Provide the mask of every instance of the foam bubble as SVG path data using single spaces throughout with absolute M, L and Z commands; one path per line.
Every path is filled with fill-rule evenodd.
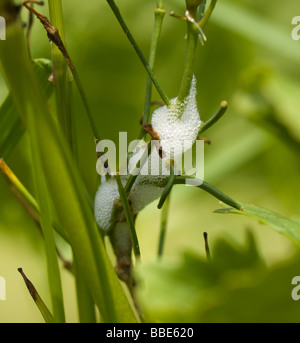
M 100 228 L 107 232 L 110 228 L 112 224 L 112 214 L 114 203 L 119 197 L 118 187 L 117 183 L 115 179 L 111 179 L 106 182 L 102 183 L 98 189 L 95 198 L 94 210 L 95 218 Z
M 191 87 L 189 95 L 182 104 L 177 104 L 177 98 L 173 98 L 169 107 L 165 106 L 161 107 L 154 111 L 152 118 L 152 125 L 155 131 L 159 134 L 163 151 L 170 156 L 176 156 L 191 148 L 194 142 L 196 141 L 201 123 L 197 106 L 196 97 L 197 92 L 196 89 L 196 78 L 193 76 Z

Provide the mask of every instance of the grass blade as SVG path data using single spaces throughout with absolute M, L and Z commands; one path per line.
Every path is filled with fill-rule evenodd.
M 0 139 L 0 157 L 7 158 L 13 150 L 25 132 L 25 128 L 19 116 L 13 99 L 11 95 L 8 95 L 0 108 L 0 130 L 1 134 Z M 52 72 L 52 66 L 50 61 L 46 59 L 38 59 L 33 61 L 33 67 L 40 86 L 46 97 L 48 100 L 50 98 L 53 92 L 54 88 L 52 83 L 48 81 L 48 79 Z
M 74 164 L 70 150 L 52 114 L 46 104 L 45 96 L 40 90 L 34 76 L 28 56 L 20 22 L 17 17 L 12 19 L 7 26 L 7 39 L 4 44 L 0 44 L 0 58 L 2 69 L 15 100 L 20 114 L 30 136 L 39 143 L 37 147 L 40 161 L 47 185 L 47 189 L 51 198 L 60 221 L 67 233 L 79 266 L 83 272 L 89 288 L 104 320 L 108 322 L 137 322 L 136 316 L 131 307 L 109 260 L 97 229 L 93 214 L 86 197 L 84 187 L 78 170 Z M 6 4 L 1 3 L 0 10 L 7 10 Z M 10 11 L 7 16 L 14 16 Z M 34 126 L 33 121 L 30 117 L 34 118 Z
M 19 273 L 20 273 L 23 278 L 27 288 L 29 292 L 45 320 L 46 323 L 53 323 L 55 322 L 54 318 L 42 299 L 34 286 L 31 281 L 27 278 L 22 269 L 23 268 L 18 268 Z
M 40 219 L 41 227 L 43 232 L 46 255 L 49 287 L 50 291 L 54 318 L 55 322 L 60 323 L 65 323 L 65 317 L 63 297 L 60 272 L 56 250 L 56 245 L 54 237 L 54 233 L 52 227 L 52 218 L 49 204 L 48 193 L 46 187 L 42 166 L 39 157 L 39 145 L 38 136 L 32 135 L 30 139 L 32 160 L 34 168 L 33 169 L 34 180 L 37 197 L 40 209 Z M 33 116 L 29 116 L 30 122 L 28 126 L 35 127 L 35 120 Z
M 74 261 L 73 268 L 75 276 L 76 288 L 77 300 L 79 319 L 80 323 L 95 323 L 97 322 L 95 310 L 95 305 L 91 294 L 87 284 L 85 280 L 82 276 L 82 272 L 79 269 L 75 259 Z
M 215 213 L 224 214 L 236 214 L 248 216 L 258 220 L 260 222 L 269 226 L 278 232 L 287 237 L 299 245 L 300 245 L 300 223 L 291 220 L 279 214 L 261 207 L 250 204 L 244 203 L 240 203 L 242 207 L 242 210 L 239 210 L 231 208 L 227 208 L 216 210 Z

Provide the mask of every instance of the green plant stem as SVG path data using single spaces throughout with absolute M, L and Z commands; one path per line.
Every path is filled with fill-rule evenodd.
M 217 189 L 215 187 L 204 181 L 201 185 L 197 186 L 198 188 L 202 189 L 221 201 L 226 204 L 236 209 L 241 210 L 242 206 L 242 205 L 237 202 Z M 186 180 L 191 178 L 184 176 L 177 176 L 175 182 L 175 184 L 186 184 Z
M 69 101 L 70 95 L 69 96 L 68 73 L 68 66 L 66 61 L 64 57 L 61 53 L 58 47 L 54 44 L 52 44 L 52 53 L 53 71 L 54 81 L 56 93 L 56 101 L 58 116 L 60 122 L 63 129 L 64 133 L 71 148 L 72 148 L 72 117 L 71 110 L 69 105 Z M 48 3 L 49 5 L 50 19 L 53 25 L 58 29 L 62 42 L 66 47 L 63 19 L 62 3 L 61 0 L 49 0 Z
M 98 140 L 102 139 L 99 132 L 95 121 L 85 92 L 80 78 L 78 73 L 74 65 L 71 61 L 70 57 L 68 56 L 69 63 L 69 67 L 73 76 L 79 93 L 83 103 L 85 110 L 87 114 L 94 137 L 98 139 Z
M 140 259 L 141 254 L 140 253 L 140 248 L 138 239 L 135 228 L 134 221 L 130 208 L 126 193 L 121 180 L 120 175 L 116 174 L 118 175 L 115 176 L 117 181 L 119 193 L 120 195 L 120 199 L 122 203 L 127 222 L 129 226 L 131 238 L 134 254 L 136 258 L 136 259 Z
M 194 64 L 196 55 L 196 51 L 198 38 L 198 33 L 195 29 L 193 23 L 187 21 L 187 39 L 186 52 L 183 75 L 179 92 L 177 99 L 177 103 L 182 103 L 186 99 L 189 94 L 193 75 L 194 71 Z M 197 11 L 188 14 L 196 21 Z
M 157 8 L 163 9 L 163 0 L 157 0 L 156 3 Z
M 138 172 L 144 165 L 147 161 L 149 156 L 150 156 L 152 150 L 152 146 L 151 141 L 149 143 L 148 141 L 147 154 L 145 150 L 145 152 L 140 161 L 140 165 L 138 169 L 137 167 L 136 170 L 132 173 L 130 175 L 124 188 L 127 195 L 129 193 L 131 189 L 139 174 Z
M 132 46 L 136 52 L 153 83 L 165 104 L 168 106 L 170 105 L 170 101 L 168 97 L 164 91 L 161 87 L 152 69 L 141 51 L 139 47 L 128 28 L 119 10 L 114 1 L 115 0 L 107 0 L 107 1 L 113 12 L 126 36 L 130 42 Z
M 167 228 L 168 218 L 169 213 L 170 197 L 170 193 L 169 195 L 166 199 L 162 208 L 161 216 L 160 231 L 158 249 L 158 258 L 161 258 L 163 254 L 165 240 Z
M 203 29 L 209 20 L 212 14 L 214 9 L 217 2 L 217 0 L 211 0 L 210 4 L 207 10 L 199 22 L 199 26 Z
M 62 55 L 60 58 L 64 58 L 71 72 L 77 87 L 85 109 L 95 138 L 100 139 L 100 136 L 90 108 L 88 102 L 85 92 L 78 74 L 74 65 L 66 48 L 62 38 L 57 28 L 50 22 L 48 18 L 34 10 L 32 7 L 28 6 L 28 4 L 24 4 L 25 7 L 37 16 L 46 30 L 49 38 L 58 49 Z M 67 110 L 70 110 L 70 96 L 71 88 L 69 84 L 70 82 L 70 75 L 67 75 L 66 79 L 66 85 L 65 90 L 70 94 L 66 94 L 64 98 L 65 103 L 64 104 Z M 68 125 L 69 135 L 72 139 L 72 133 L 75 131 L 71 129 L 71 125 Z
M 105 322 L 136 322 L 137 318 L 132 309 L 121 285 L 114 271 L 98 233 L 94 217 L 85 195 L 84 186 L 78 170 L 74 164 L 71 154 L 65 139 L 51 112 L 44 95 L 39 86 L 29 60 L 21 23 L 12 1 L 8 0 L 6 3 L 0 2 L 0 13 L 11 19 L 7 21 L 7 39 L 4 45 L 0 44 L 0 54 L 1 70 L 14 99 L 19 113 L 30 137 L 36 136 L 38 142 L 37 147 L 43 174 L 47 183 L 47 188 L 58 217 L 68 236 L 78 262 L 92 294 Z
M 173 187 L 174 183 L 176 179 L 176 175 L 174 173 L 174 165 L 170 164 L 170 177 L 169 177 L 166 185 L 164 189 L 158 204 L 158 209 L 160 209 L 163 207 L 164 203 L 168 197 Z
M 155 19 L 154 30 L 152 35 L 150 51 L 149 58 L 149 66 L 153 71 L 156 56 L 158 43 L 162 27 L 163 20 L 165 15 L 165 11 L 162 6 L 162 1 L 158 1 L 157 7 L 155 11 Z M 151 100 L 152 94 L 152 81 L 150 77 L 149 76 L 147 82 L 146 93 L 145 104 L 144 109 L 143 124 L 145 124 L 149 123 L 150 119 Z M 142 129 L 144 134 L 143 137 L 147 136 L 146 135 L 145 131 Z
M 207 2 L 207 0 L 203 0 L 198 9 L 198 21 L 200 21 L 203 17 L 204 15 Z
M 223 117 L 227 110 L 227 103 L 226 101 L 222 101 L 220 105 L 220 107 L 214 116 L 213 116 L 207 121 L 200 126 L 199 134 L 200 134 L 207 130 Z

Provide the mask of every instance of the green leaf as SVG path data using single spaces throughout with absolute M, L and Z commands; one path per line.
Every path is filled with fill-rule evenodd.
M 251 217 L 256 219 L 260 222 L 269 226 L 278 232 L 284 235 L 299 245 L 300 245 L 300 223 L 296 222 L 285 217 L 279 214 L 258 206 L 252 205 L 253 204 L 239 203 L 243 208 L 242 212 L 233 208 L 228 208 L 216 210 L 215 213 L 226 214 L 230 213 L 243 215 Z
M 18 270 L 22 277 L 29 292 L 37 306 L 43 317 L 46 323 L 54 323 L 55 321 L 54 317 L 53 316 L 47 307 L 32 283 L 26 276 L 22 269 L 23 268 L 18 268 Z
M 19 116 L 13 99 L 10 93 L 5 100 L 0 108 L 0 153 L 1 157 L 6 158 L 13 150 L 25 132 L 25 128 Z M 46 59 L 38 59 L 33 61 L 33 68 L 34 70 L 41 89 L 45 94 L 46 98 L 49 99 L 55 89 L 48 79 L 52 72 L 52 68 L 51 61 Z

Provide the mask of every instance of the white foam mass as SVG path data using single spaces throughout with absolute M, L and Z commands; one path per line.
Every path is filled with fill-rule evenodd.
M 131 205 L 132 212 L 136 214 L 149 204 L 160 197 L 162 193 L 164 185 L 169 175 L 162 175 L 160 172 L 159 175 L 138 175 L 128 197 Z M 101 184 L 96 194 L 94 209 L 95 218 L 100 228 L 107 232 L 109 231 L 113 223 L 112 218 L 113 208 L 116 200 L 120 198 L 116 180 L 113 178 Z M 160 162 L 157 150 L 154 149 L 142 169 L 146 173 L 145 169 L 150 172 L 150 167 Z M 122 183 L 124 187 L 129 177 L 122 177 Z M 154 169 L 158 168 L 156 165 Z
M 99 187 L 95 197 L 94 212 L 96 221 L 101 229 L 107 232 L 110 228 L 112 224 L 112 214 L 114 203 L 119 197 L 118 187 L 117 183 L 115 179 L 111 179 L 106 182 L 102 183 Z
M 171 99 L 171 104 L 169 107 L 165 106 L 159 108 L 153 112 L 152 119 L 152 125 L 154 129 L 159 135 L 163 152 L 170 156 L 175 156 L 182 153 L 187 150 L 190 149 L 194 142 L 196 141 L 201 123 L 196 100 L 196 78 L 193 76 L 191 87 L 189 95 L 182 104 L 177 104 L 177 98 Z
M 136 214 L 142 210 L 147 205 L 160 197 L 168 177 L 166 172 L 165 163 L 174 155 L 181 154 L 190 148 L 196 140 L 201 123 L 197 107 L 196 98 L 196 80 L 194 76 L 193 78 L 189 95 L 182 105 L 176 103 L 177 98 L 172 99 L 170 107 L 164 106 L 158 109 L 153 113 L 152 120 L 152 126 L 160 136 L 163 152 L 168 156 L 161 159 L 156 148 L 153 147 L 152 152 L 142 168 L 132 188 L 128 197 L 131 205 L 132 212 Z M 115 202 L 120 197 L 116 180 L 112 177 L 110 180 L 101 184 L 96 194 L 94 211 L 96 220 L 101 229 L 108 233 L 113 224 L 113 220 L 112 215 Z M 141 157 L 141 153 L 137 154 L 136 150 L 129 162 L 129 170 L 134 170 L 136 164 Z M 124 186 L 129 177 L 122 176 L 122 182 Z M 146 145 L 137 146 L 137 151 L 141 148 L 147 149 Z
M 165 161 L 160 158 L 158 153 L 155 147 L 154 147 L 151 154 L 148 158 L 141 170 L 133 186 L 129 195 L 133 212 L 136 213 L 140 212 L 142 209 L 152 202 L 160 197 L 163 191 L 163 189 L 168 177 L 166 174 L 167 170 L 164 166 Z

